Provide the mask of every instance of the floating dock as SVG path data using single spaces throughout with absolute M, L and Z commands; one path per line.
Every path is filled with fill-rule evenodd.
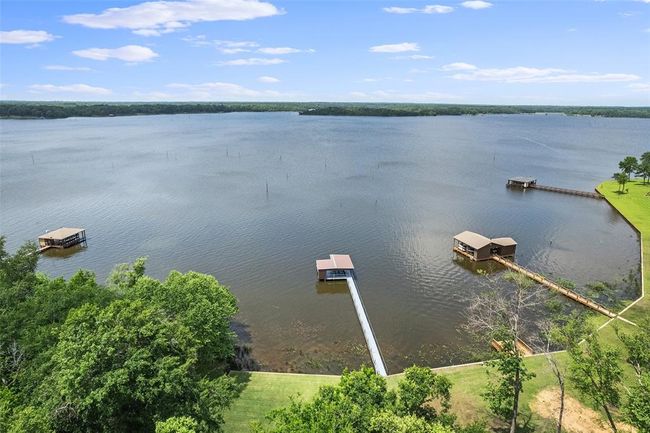
M 518 187 L 524 189 L 534 189 L 565 194 L 598 199 L 603 199 L 603 196 L 599 193 L 595 191 L 583 191 L 537 184 L 537 178 L 529 177 L 513 177 L 508 179 L 506 186 L 509 187 Z
M 386 377 L 387 373 L 386 367 L 369 320 L 363 303 L 357 287 L 352 261 L 348 255 L 330 255 L 330 259 L 321 260 L 317 260 L 317 270 L 319 280 L 346 280 L 362 330 L 375 371 L 379 375 Z

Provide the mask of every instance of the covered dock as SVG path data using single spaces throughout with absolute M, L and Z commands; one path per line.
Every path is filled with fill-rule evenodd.
M 62 249 L 67 248 L 79 244 L 86 244 L 86 236 L 85 229 L 81 228 L 75 228 L 61 227 L 61 228 L 48 232 L 38 237 L 39 251 L 41 252 L 51 248 Z
M 362 330 L 375 371 L 379 375 L 386 377 L 387 373 L 386 367 L 368 317 L 362 300 L 358 290 L 354 273 L 354 267 L 349 255 L 344 255 L 332 254 L 329 259 L 317 260 L 316 264 L 319 280 L 346 280 Z
M 329 259 L 316 260 L 316 266 L 319 280 L 343 280 L 350 276 L 354 276 L 354 267 L 349 255 L 335 254 L 331 254 Z
M 517 244 L 515 240 L 509 237 L 502 237 L 491 239 L 477 233 L 469 231 L 465 231 L 454 236 L 454 250 L 458 250 L 470 258 L 476 261 L 490 260 L 493 255 L 504 256 L 514 256 L 516 252 L 516 248 Z
M 517 177 L 512 177 L 508 179 L 507 184 L 508 187 L 518 187 L 525 188 L 534 187 L 537 183 L 537 179 L 532 177 L 516 176 Z

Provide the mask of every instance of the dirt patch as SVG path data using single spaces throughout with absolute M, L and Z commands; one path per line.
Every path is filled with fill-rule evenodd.
M 563 418 L 563 430 L 574 433 L 607 433 L 611 432 L 611 428 L 607 422 L 599 413 L 588 407 L 571 397 L 565 395 L 565 408 Z M 555 388 L 549 388 L 539 392 L 530 405 L 532 411 L 545 418 L 557 420 L 559 411 L 559 389 Z M 637 433 L 636 428 L 624 423 L 616 423 L 620 432 Z

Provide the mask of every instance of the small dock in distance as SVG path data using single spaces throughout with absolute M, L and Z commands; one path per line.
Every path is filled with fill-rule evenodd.
M 509 187 L 515 187 L 524 189 L 534 189 L 565 194 L 598 199 L 603 199 L 602 195 L 595 191 L 583 191 L 538 184 L 536 178 L 530 177 L 513 177 L 508 179 L 506 186 Z
M 346 280 L 362 330 L 374 368 L 376 373 L 384 377 L 387 377 L 387 370 L 372 328 L 356 284 L 353 264 L 349 255 L 332 254 L 329 259 L 317 260 L 316 265 L 319 280 L 325 281 L 332 280 Z

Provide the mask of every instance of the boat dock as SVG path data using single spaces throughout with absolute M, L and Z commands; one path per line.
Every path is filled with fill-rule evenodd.
M 530 177 L 513 177 L 508 179 L 506 186 L 509 187 L 518 187 L 524 189 L 534 189 L 565 194 L 598 199 L 603 199 L 602 195 L 595 191 L 584 191 L 550 186 L 538 184 L 536 178 Z
M 48 232 L 38 237 L 39 253 L 41 253 L 50 249 L 63 249 L 71 247 L 78 244 L 86 245 L 86 233 L 84 228 L 72 228 L 62 227 L 56 230 Z
M 354 271 L 354 267 L 348 255 L 330 255 L 330 259 L 321 260 L 317 260 L 317 270 L 319 280 L 346 280 L 361 327 L 374 368 L 376 373 L 384 377 L 387 377 L 387 370 L 372 328 L 363 303 L 357 287 Z

